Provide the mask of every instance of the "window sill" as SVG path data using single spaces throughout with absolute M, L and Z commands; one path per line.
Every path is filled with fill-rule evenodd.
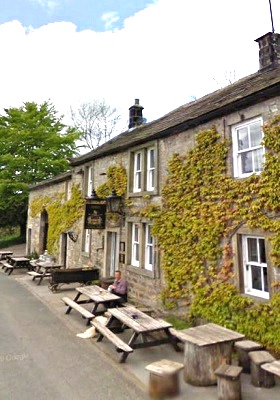
M 133 192 L 129 192 L 127 196 L 128 198 L 137 197 L 150 196 L 154 196 L 158 195 L 158 191 L 156 190 L 152 190 L 154 191 L 147 191 Z
M 142 268 L 133 266 L 131 265 L 127 265 L 127 271 L 134 273 L 138 275 L 139 275 L 151 278 L 151 279 L 155 279 L 155 273 L 154 271 L 150 271 Z

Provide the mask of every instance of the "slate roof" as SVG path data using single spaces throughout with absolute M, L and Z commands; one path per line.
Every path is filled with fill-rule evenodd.
M 29 190 L 33 190 L 38 189 L 42 187 L 53 185 L 57 183 L 60 183 L 64 181 L 70 180 L 72 177 L 72 173 L 71 171 L 67 171 L 65 172 L 60 174 L 52 178 L 47 179 L 38 183 L 33 184 L 29 186 Z
M 214 118 L 220 117 L 234 110 L 238 110 L 266 99 L 280 95 L 280 66 L 263 70 L 248 76 L 224 88 L 207 95 L 193 102 L 185 104 L 171 112 L 156 120 L 120 134 L 96 149 L 76 158 L 70 160 L 71 166 L 77 166 L 95 159 L 124 150 L 151 140 L 179 133 L 187 129 L 209 121 Z

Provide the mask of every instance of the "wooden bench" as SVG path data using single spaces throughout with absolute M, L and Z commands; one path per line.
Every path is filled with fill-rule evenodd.
M 239 366 L 242 366 L 243 370 L 243 372 L 250 373 L 250 363 L 249 352 L 255 351 L 264 349 L 263 348 L 263 346 L 256 342 L 249 340 L 240 340 L 242 341 L 238 341 L 234 344 L 237 353 Z
M 275 361 L 275 359 L 269 352 L 265 351 L 254 351 L 249 353 L 249 357 L 251 362 L 251 382 L 254 386 L 259 387 L 269 388 L 275 386 L 275 380 L 274 375 L 267 371 L 261 368 L 262 364 L 269 363 Z
M 2 263 L 2 270 L 4 267 L 4 272 L 8 272 L 8 274 L 9 276 L 12 272 L 14 268 L 14 266 L 6 262 Z
M 127 307 L 137 307 L 137 309 L 138 309 L 146 314 L 151 316 L 153 311 L 152 309 L 145 307 L 141 307 L 141 306 L 139 307 L 130 303 L 126 302 L 122 303 L 120 303 L 120 306 Z
M 240 376 L 242 371 L 242 367 L 231 365 L 226 364 L 222 364 L 216 369 L 215 373 L 217 376 L 218 400 L 241 400 L 241 387 Z
M 180 393 L 179 380 L 179 373 L 184 367 L 184 365 L 180 363 L 165 359 L 154 362 L 150 364 L 145 367 L 150 372 L 149 383 L 149 394 L 151 398 L 158 399 L 162 399 L 171 396 L 171 397 L 176 396 Z
M 67 297 L 63 297 L 62 300 L 68 307 L 66 311 L 66 315 L 70 313 L 72 309 L 74 309 L 80 313 L 86 320 L 86 325 L 89 325 L 90 321 L 96 316 L 71 299 Z
M 133 349 L 123 341 L 109 329 L 103 324 L 99 321 L 95 319 L 93 319 L 90 323 L 91 323 L 91 325 L 95 327 L 99 334 L 97 341 L 98 342 L 102 341 L 103 337 L 105 337 L 112 343 L 116 346 L 117 350 L 126 353 L 132 353 Z M 119 362 L 122 362 L 122 358 L 121 361 Z
M 43 273 L 41 273 L 34 271 L 28 271 L 27 274 L 33 277 L 32 280 L 35 280 L 37 278 L 41 278 L 43 275 Z M 45 277 L 50 276 L 50 273 L 47 273 L 43 276 Z

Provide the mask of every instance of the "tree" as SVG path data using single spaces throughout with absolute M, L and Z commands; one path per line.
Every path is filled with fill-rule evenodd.
M 22 107 L 16 108 L 4 109 L 4 114 L 0 116 L 0 226 L 13 226 L 20 225 L 21 229 L 21 235 L 25 233 L 28 199 L 28 186 L 53 177 L 65 171 L 69 168 L 68 158 L 77 155 L 75 142 L 79 136 L 74 128 L 68 128 L 61 122 L 62 118 L 57 116 L 57 112 L 52 104 L 47 101 L 40 105 L 33 102 L 26 102 Z
M 76 113 L 71 106 L 70 110 L 71 116 L 75 128 L 80 131 L 80 140 L 82 143 L 82 147 L 84 147 L 92 150 L 109 140 L 117 130 L 117 125 L 120 120 L 120 115 L 118 115 L 116 108 L 112 108 L 103 101 L 96 101 L 92 103 L 87 102 L 81 104 Z

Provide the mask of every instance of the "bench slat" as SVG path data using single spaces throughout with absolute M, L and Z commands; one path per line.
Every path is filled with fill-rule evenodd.
M 40 277 L 44 274 L 33 271 L 28 271 L 27 274 L 31 275 L 30 276 L 36 277 Z M 47 274 L 44 275 L 47 276 Z M 49 273 L 48 276 L 50 275 Z
M 74 309 L 84 316 L 85 318 L 89 320 L 95 317 L 95 315 L 91 313 L 91 312 L 87 310 L 71 299 L 67 297 L 63 297 L 62 300 L 65 304 Z
M 99 333 L 105 337 L 111 342 L 119 349 L 120 349 L 126 353 L 130 353 L 134 350 L 124 342 L 116 335 L 104 325 L 98 321 L 96 320 L 92 320 L 91 323 L 96 329 Z

